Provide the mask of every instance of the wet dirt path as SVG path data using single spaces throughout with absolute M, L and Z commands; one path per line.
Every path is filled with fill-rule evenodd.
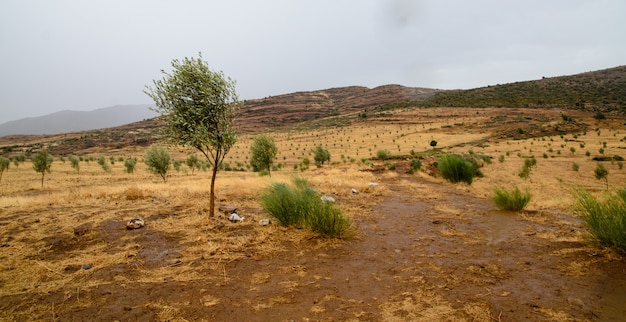
M 624 263 L 602 258 L 603 254 L 591 253 L 588 246 L 567 236 L 580 227 L 580 221 L 565 214 L 529 213 L 524 215 L 499 211 L 490 200 L 476 197 L 456 187 L 408 177 L 412 184 L 402 184 L 398 181 L 381 182 L 389 186 L 391 193 L 367 216 L 358 217 L 357 222 L 361 235 L 359 240 L 321 249 L 306 246 L 277 258 L 233 263 L 225 269 L 238 278 L 216 292 L 225 300 L 223 310 L 228 310 L 226 302 L 232 304 L 229 314 L 236 318 L 258 320 L 464 320 L 543 321 L 547 319 L 564 320 L 608 320 L 626 315 L 624 307 L 618 304 L 625 280 Z M 531 220 L 535 217 L 549 216 L 549 220 Z M 604 294 L 612 285 L 614 290 Z
M 582 226 L 578 220 L 567 214 L 546 212 L 511 213 L 498 211 L 490 200 L 475 197 L 460 187 L 408 176 L 379 182 L 389 189 L 382 202 L 366 213 L 355 216 L 359 238 L 326 246 L 317 246 L 317 240 L 305 241 L 273 256 L 224 263 L 219 270 L 206 271 L 206 278 L 190 282 L 178 282 L 174 276 L 157 283 L 123 281 L 81 290 L 80 296 L 98 306 L 77 306 L 71 311 L 56 315 L 61 320 L 90 320 L 149 321 L 158 319 L 157 313 L 170 306 L 178 316 L 190 321 L 331 321 L 342 320 L 375 321 L 465 321 L 526 321 L 565 320 L 618 321 L 626 315 L 626 263 L 573 237 Z M 26 301 L 59 303 L 64 301 L 64 293 L 43 295 Z M 150 307 L 151 303 L 159 303 L 158 309 Z M 372 198 L 367 193 L 358 198 Z

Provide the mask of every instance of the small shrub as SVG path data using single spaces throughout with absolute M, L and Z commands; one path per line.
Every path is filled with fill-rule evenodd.
M 577 163 L 573 162 L 572 165 L 572 170 L 578 172 L 579 170 L 579 165 Z
M 580 211 L 580 215 L 588 228 L 590 233 L 595 239 L 608 246 L 616 248 L 626 253 L 626 188 L 625 188 L 614 193 L 608 194 L 601 200 L 593 196 L 587 191 L 579 191 L 575 194 L 576 208 Z
M 134 170 L 136 166 L 137 160 L 136 158 L 127 158 L 124 162 L 125 171 L 130 174 L 134 173 Z
M 410 163 L 410 167 L 408 171 L 406 171 L 410 174 L 412 174 L 414 173 L 420 169 L 422 165 L 422 163 L 421 161 L 417 159 L 413 159 Z
M 318 194 L 308 183 L 305 179 L 298 178 L 294 178 L 291 186 L 284 183 L 277 183 L 273 184 L 263 192 L 260 197 L 261 207 L 284 226 L 293 225 L 306 227 L 320 234 L 331 237 L 347 237 L 352 234 L 352 229 L 349 218 L 344 215 L 342 211 L 336 204 L 329 202 L 323 202 Z
M 155 145 L 152 145 L 146 150 L 144 158 L 144 162 L 148 167 L 148 171 L 152 173 L 161 177 L 164 183 L 166 183 L 167 175 L 170 169 L 170 160 L 171 160 L 169 152 L 167 148 Z
M 447 180 L 453 183 L 465 182 L 468 184 L 472 183 L 475 171 L 475 167 L 469 162 L 465 160 L 461 157 L 457 155 L 450 154 L 446 154 L 441 157 L 438 161 L 437 166 L 442 176 Z
M 3 173 L 8 170 L 10 163 L 10 159 L 0 156 L 0 184 L 1 182 Z
M 506 190 L 502 188 L 496 188 L 492 197 L 492 199 L 501 210 L 516 211 L 520 211 L 524 209 L 531 199 L 531 195 L 528 191 L 523 194 L 516 186 L 515 189 L 510 191 Z
M 102 156 L 97 159 L 97 162 L 102 168 L 105 172 L 111 172 L 111 168 L 109 164 L 103 156 Z
M 594 169 L 594 173 L 595 177 L 597 180 L 602 180 L 603 178 L 606 182 L 606 186 L 608 191 L 608 175 L 609 173 L 607 169 L 605 168 L 603 164 L 598 162 L 597 165 L 596 169 Z
M 42 149 L 44 150 L 39 151 L 36 155 L 31 158 L 33 165 L 33 169 L 37 172 L 42 174 L 41 185 L 43 189 L 44 183 L 44 177 L 46 172 L 50 173 L 51 169 L 51 165 L 54 159 L 52 155 L 48 153 L 47 149 Z
M 391 155 L 389 151 L 387 150 L 378 150 L 377 153 L 377 159 L 383 160 L 387 160 L 391 158 Z
M 79 158 L 73 155 L 69 155 L 68 158 L 70 162 L 72 168 L 76 170 L 76 172 L 79 172 L 80 169 Z
M 330 157 L 330 152 L 326 149 L 323 148 L 321 144 L 317 145 L 314 151 L 314 158 L 315 164 L 318 168 L 322 166 L 326 162 L 330 161 L 331 155 Z

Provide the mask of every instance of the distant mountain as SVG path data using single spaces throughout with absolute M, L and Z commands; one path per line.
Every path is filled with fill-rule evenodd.
M 145 104 L 140 105 L 120 105 L 98 109 L 91 111 L 62 111 L 38 117 L 25 118 L 0 124 L 0 136 L 11 135 L 31 135 L 54 134 L 100 129 L 119 126 L 155 117 L 157 114 L 148 108 L 152 105 Z

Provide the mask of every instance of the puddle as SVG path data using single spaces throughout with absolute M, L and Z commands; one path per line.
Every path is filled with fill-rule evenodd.
M 600 311 L 598 315 L 602 321 L 623 321 L 626 316 L 626 284 L 620 282 L 616 287 L 612 289 L 603 296 L 599 301 Z
M 485 214 L 484 220 L 485 224 L 485 233 L 488 245 L 497 244 L 516 236 L 513 232 L 519 231 L 522 225 L 515 216 L 517 214 L 502 212 L 492 211 Z

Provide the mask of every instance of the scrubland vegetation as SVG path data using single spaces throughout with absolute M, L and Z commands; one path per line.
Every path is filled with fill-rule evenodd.
M 430 197 L 424 184 L 445 185 L 479 199 L 493 199 L 493 208 L 517 211 L 506 215 L 530 222 L 554 221 L 559 216 L 580 217 L 586 225 L 565 237 L 545 232 L 526 232 L 534 239 L 582 242 L 596 253 L 608 246 L 619 254 L 624 248 L 624 208 L 623 193 L 626 171 L 618 157 L 625 154 L 626 127 L 622 118 L 595 119 L 594 114 L 579 111 L 567 113 L 574 121 L 589 125 L 585 130 L 557 133 L 553 129 L 566 126 L 560 111 L 486 108 L 475 109 L 429 108 L 410 108 L 387 114 L 368 113 L 368 117 L 340 127 L 293 127 L 277 128 L 264 134 L 272 139 L 277 151 L 272 163 L 254 161 L 252 147 L 257 133 L 242 133 L 224 160 L 215 188 L 217 205 L 235 205 L 245 220 L 241 223 L 229 223 L 225 214 L 210 218 L 208 198 L 212 167 L 210 163 L 200 161 L 194 149 L 175 146 L 167 147 L 170 167 L 166 173 L 151 171 L 149 150 L 143 147 L 82 151 L 65 156 L 53 155 L 53 162 L 34 167 L 33 155 L 17 150 L 10 156 L 11 163 L 1 172 L 0 207 L 1 224 L 7 233 L 0 242 L 9 246 L 0 248 L 2 260 L 2 296 L 61 292 L 77 301 L 77 287 L 105 287 L 113 280 L 120 283 L 159 283 L 168 278 L 192 282 L 231 283 L 237 279 L 226 275 L 225 263 L 276 256 L 291 248 L 337 247 L 342 243 L 372 238 L 361 233 L 365 224 L 375 226 L 389 214 L 372 214 L 377 204 L 395 195 L 392 185 L 404 186 L 415 195 L 402 196 L 407 200 Z M 145 217 L 149 231 L 172 253 L 180 254 L 181 258 L 163 256 L 161 266 L 151 262 L 149 249 L 161 247 L 146 237 L 140 241 L 115 225 L 138 216 Z M 115 265 L 140 267 L 141 275 L 99 275 Z M 84 222 L 93 222 L 98 238 L 73 236 L 72 229 Z M 32 304 L 30 310 L 41 318 L 50 316 L 51 307 Z M 545 136 L 533 125 L 513 133 L 509 128 L 522 128 L 530 118 L 545 126 Z M 437 236 L 456 236 L 461 234 L 452 228 L 440 229 Z M 260 176 L 258 171 L 269 164 L 272 176 Z M 323 203 L 320 195 L 333 196 L 337 203 Z M 167 305 L 159 303 L 157 311 L 166 317 Z M 89 263 L 91 270 L 78 269 L 73 273 L 74 266 Z M 260 227 L 258 220 L 272 218 L 272 224 Z M 72 310 L 67 301 L 54 310 Z M 24 317 L 24 313 L 14 312 L 1 317 Z M 416 217 L 406 220 L 419 221 L 424 211 L 416 211 Z M 84 299 L 83 305 L 96 305 L 97 301 Z M 593 161 L 599 156 L 612 156 L 604 161 Z M 320 167 L 309 167 L 312 160 Z M 387 182 L 374 187 L 369 183 Z M 528 134 L 533 126 L 538 132 Z M 436 225 L 437 220 L 422 225 Z M 446 204 L 438 208 L 445 213 Z M 412 240 L 424 237 L 416 234 Z

